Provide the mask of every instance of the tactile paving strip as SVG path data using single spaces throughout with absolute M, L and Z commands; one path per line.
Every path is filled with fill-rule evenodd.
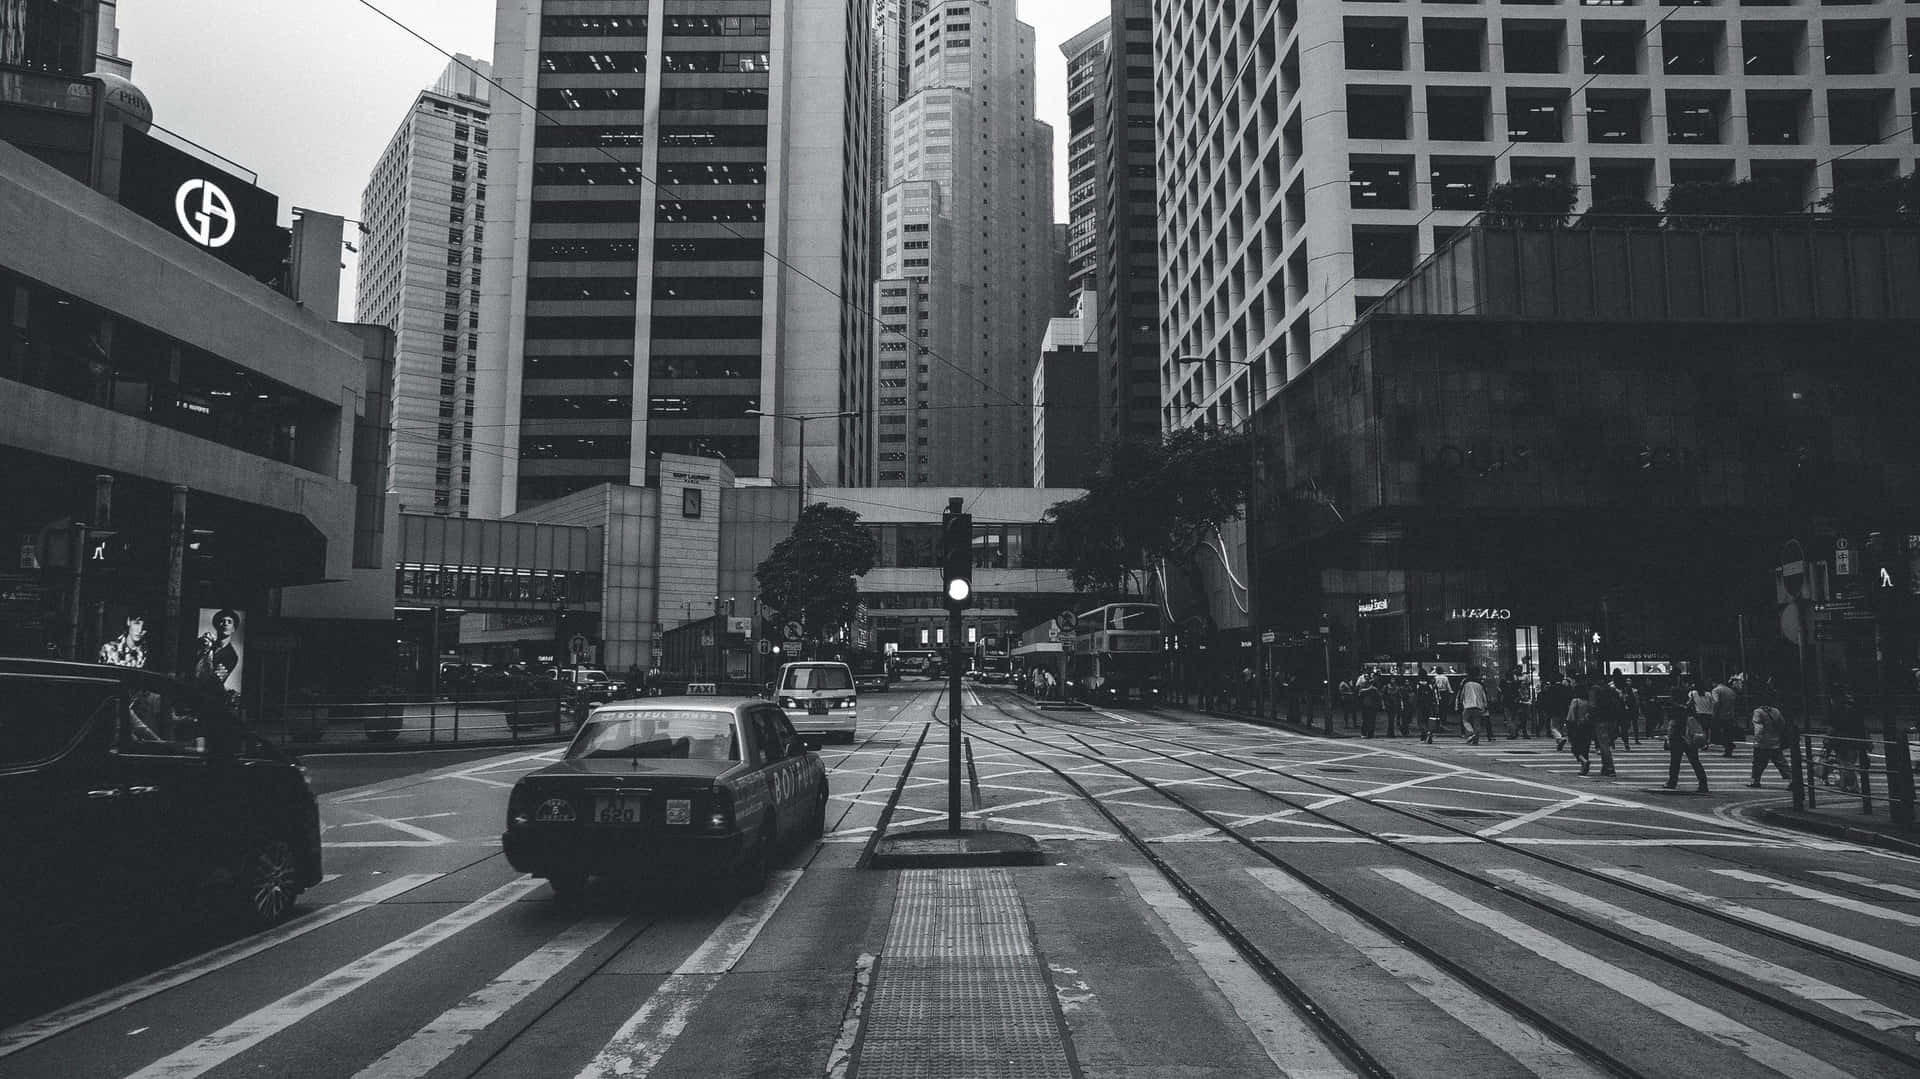
M 902 872 L 885 953 L 877 969 L 854 1075 L 859 1079 L 971 1079 L 978 1077 L 1074 1078 L 1048 981 L 1031 946 L 1025 914 L 1010 876 L 1003 870 L 959 869 Z

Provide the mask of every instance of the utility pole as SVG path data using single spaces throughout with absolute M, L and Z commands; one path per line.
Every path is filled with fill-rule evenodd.
M 971 516 L 965 512 L 962 498 L 952 497 L 943 517 L 943 590 L 945 603 L 948 608 L 949 682 L 948 763 L 949 767 L 948 832 L 957 836 L 961 831 L 962 744 L 961 737 L 962 679 L 962 611 L 971 605 L 972 535 Z

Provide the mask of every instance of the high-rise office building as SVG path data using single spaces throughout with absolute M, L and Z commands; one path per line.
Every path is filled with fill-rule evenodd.
M 1914 25 L 1908 5 L 1882 0 L 1840 6 L 1796 0 L 1647 5 L 1613 2 L 1421 6 L 1407 10 L 1351 2 L 1308 5 L 1272 0 L 1156 7 L 1153 45 L 1159 145 L 1163 394 L 1166 423 L 1237 422 L 1331 347 L 1371 303 L 1481 210 L 1486 190 L 1500 182 L 1557 178 L 1578 186 L 1579 210 L 1610 199 L 1643 199 L 1658 207 L 1677 182 L 1757 179 L 1778 182 L 1795 203 L 1811 203 L 1838 186 L 1906 171 L 1914 161 L 1912 127 L 1920 69 L 1909 57 Z M 1223 361 L 1188 369 L 1174 364 L 1183 355 Z
M 420 93 L 372 171 L 361 198 L 362 232 L 356 296 L 356 319 L 394 330 L 397 343 L 389 488 L 406 512 L 467 516 L 471 505 L 477 319 L 482 271 L 477 232 L 482 226 L 487 185 L 489 64 L 461 54 L 451 63 L 433 88 Z
M 1103 18 L 1060 45 L 1066 61 L 1068 123 L 1067 180 L 1068 189 L 1067 294 L 1072 297 L 1085 288 L 1096 288 L 1097 243 L 1100 119 L 1107 110 L 1109 19 Z
M 493 97 L 491 240 L 484 249 L 473 511 L 484 516 L 505 514 L 601 483 L 644 484 L 663 451 L 722 458 L 737 475 L 792 483 L 801 474 L 800 442 L 813 473 L 831 482 L 863 482 L 869 459 L 861 427 L 849 418 L 805 425 L 782 418 L 865 411 L 870 388 L 868 115 L 871 14 L 869 0 L 677 0 L 667 6 L 631 0 L 535 11 L 521 0 L 499 0 L 494 64 L 502 90 Z
M 1102 426 L 1102 438 L 1157 439 L 1162 429 L 1160 406 L 1160 327 L 1151 0 L 1112 0 L 1103 107 L 1097 109 L 1097 267 Z
M 918 485 L 1023 486 L 1031 482 L 1030 403 L 1032 367 L 1047 321 L 1061 307 L 1051 189 L 1052 128 L 1034 118 L 1034 30 L 1016 19 L 1014 0 L 957 0 L 929 7 L 912 22 L 908 96 L 891 112 L 886 187 L 881 199 L 881 260 L 873 303 L 881 324 L 874 339 L 874 480 L 880 486 Z

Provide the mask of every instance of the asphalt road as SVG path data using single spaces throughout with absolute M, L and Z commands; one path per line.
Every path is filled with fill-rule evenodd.
M 1739 814 L 1756 793 L 1714 777 L 1721 794 L 1674 797 L 1629 753 L 1616 780 L 1581 777 L 1544 745 L 1330 741 L 1171 711 L 1038 712 L 1007 693 L 969 689 L 965 720 L 982 798 L 970 821 L 1039 838 L 1048 864 L 1009 872 L 1054 1008 L 1042 1020 L 1079 1076 L 1462 1075 L 1910 1076 L 1920 1059 L 1920 860 L 1759 826 Z M 860 743 L 826 748 L 834 800 L 826 839 L 785 852 L 769 892 L 738 907 L 669 882 L 636 896 L 599 886 L 582 910 L 556 906 L 546 885 L 515 875 L 497 849 L 508 787 L 558 748 L 308 761 L 321 798 L 327 876 L 282 930 L 241 940 L 116 928 L 56 977 L 12 991 L 0 1010 L 0 1076 L 852 1076 L 884 1074 L 866 985 L 888 986 L 904 873 L 855 867 L 883 808 L 898 787 L 893 829 L 945 822 L 947 785 L 935 686 L 911 683 L 863 701 Z M 915 1012 L 926 1033 L 922 1075 L 999 1075 L 989 1054 L 965 1054 L 967 1015 Z M 910 769 L 907 758 L 930 722 L 929 746 Z

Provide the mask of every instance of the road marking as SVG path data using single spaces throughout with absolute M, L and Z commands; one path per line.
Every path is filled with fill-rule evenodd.
M 1905 898 L 1920 900 L 1920 890 L 1882 882 L 1869 878 L 1846 872 L 1823 870 L 1814 870 L 1816 875 L 1882 891 Z
M 742 903 L 719 924 L 702 944 L 668 976 L 575 1079 L 603 1079 L 610 1076 L 641 1079 L 650 1074 L 685 1029 L 695 1011 L 728 970 L 736 964 L 801 877 L 800 870 L 785 870 L 772 873 L 766 890 Z
M 1474 834 L 1482 838 L 1496 836 L 1548 817 L 1567 809 L 1581 805 L 1591 799 L 1584 796 L 1576 796 L 1532 811 L 1506 821 L 1501 822 L 1480 830 Z
M 853 1059 L 853 1050 L 863 1018 L 876 958 L 872 953 L 862 953 L 856 960 L 854 986 L 845 1012 L 840 1032 L 829 1054 L 826 1079 L 846 1079 Z
M 1798 1079 L 1845 1079 L 1849 1074 L 1801 1050 L 1777 1040 L 1704 1005 L 1559 940 L 1527 924 L 1478 903 L 1408 870 L 1376 866 L 1373 872 L 1465 919 L 1475 922 L 1500 937 L 1576 975 L 1608 989 L 1775 1072 Z
M 1872 964 L 1920 978 L 1920 961 L 1755 908 L 1617 867 L 1597 866 L 1595 870 L 1608 876 L 1670 896 L 1688 901 L 1757 925 L 1784 932 L 1796 938 L 1814 942 Z
M 233 943 L 85 999 L 0 1033 L 0 1058 L 31 1045 L 84 1024 L 112 1012 L 251 957 L 412 890 L 441 877 L 439 873 L 405 875 L 355 896 L 317 909 L 266 932 Z
M 1396 944 L 1287 874 L 1273 868 L 1248 868 L 1253 877 L 1324 930 L 1336 936 L 1399 981 L 1496 1046 L 1537 1077 L 1598 1077 L 1606 1074 L 1589 1066 L 1575 1052 L 1477 993 L 1405 947 Z
M 1283 1075 L 1321 1079 L 1356 1075 L 1301 1016 L 1240 957 L 1231 944 L 1210 925 L 1154 870 L 1128 867 L 1127 872 L 1137 892 L 1178 938 L 1246 1024 L 1249 1031 Z
M 1880 1031 L 1913 1030 L 1920 1038 L 1920 1020 L 1861 995 L 1656 920 L 1616 906 L 1517 869 L 1495 868 L 1491 873 L 1567 906 L 1611 921 L 1630 930 L 1789 993 Z
M 133 1074 L 129 1079 L 183 1079 L 207 1072 L 462 931 L 509 907 L 544 882 L 522 877 L 453 912 L 338 969 Z
M 355 1079 L 409 1079 L 425 1075 L 474 1038 L 480 1032 L 591 949 L 627 919 L 624 915 L 595 917 L 578 921 L 356 1074 Z
M 1751 883 L 1765 884 L 1772 890 L 1846 910 L 1865 916 L 1909 926 L 1920 926 L 1920 917 L 1862 901 L 1779 880 L 1759 874 L 1733 869 L 1718 869 L 1711 871 L 1719 875 Z

